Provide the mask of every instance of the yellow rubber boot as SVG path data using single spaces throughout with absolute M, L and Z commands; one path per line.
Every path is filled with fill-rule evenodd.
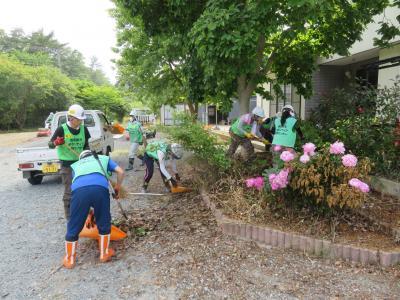
M 78 241 L 72 242 L 65 241 L 65 247 L 66 253 L 63 260 L 63 264 L 65 268 L 71 269 L 75 266 L 76 258 L 76 252 Z
M 103 262 L 107 262 L 111 260 L 111 257 L 115 255 L 115 251 L 111 248 L 109 247 L 110 241 L 110 234 L 106 235 L 100 235 L 99 245 L 100 251 L 100 261 Z

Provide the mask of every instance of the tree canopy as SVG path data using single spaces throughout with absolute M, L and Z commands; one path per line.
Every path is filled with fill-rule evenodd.
M 169 0 L 133 1 L 115 0 L 116 8 L 114 14 L 118 22 L 120 39 L 121 61 L 121 77 L 140 85 L 143 94 L 161 94 L 168 89 L 167 94 L 174 93 L 173 100 L 184 99 L 189 102 L 190 90 L 200 87 L 198 102 L 208 97 L 215 97 L 224 103 L 229 102 L 232 96 L 239 99 L 241 113 L 247 112 L 251 95 L 256 91 L 268 97 L 265 83 L 271 84 L 275 93 L 281 93 L 280 86 L 283 83 L 295 85 L 297 92 L 307 97 L 312 93 L 311 80 L 317 58 L 337 54 L 346 55 L 348 50 L 355 41 L 359 40 L 367 24 L 389 4 L 388 0 L 371 1 L 367 0 L 349 1 L 327 0 L 323 1 L 310 0 L 268 1 L 217 0 L 199 1 Z M 179 79 L 183 83 L 176 93 L 170 86 L 179 87 Z M 154 79 L 162 89 L 156 92 Z M 189 78 L 195 78 L 198 84 L 191 83 Z M 147 70 L 146 65 L 151 63 L 151 68 Z M 160 96 L 160 102 L 167 100 Z M 148 82 L 154 82 L 147 86 Z

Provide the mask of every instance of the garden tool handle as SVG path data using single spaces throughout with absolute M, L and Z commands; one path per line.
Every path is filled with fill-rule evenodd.
M 67 144 L 66 143 L 62 145 L 67 146 L 65 147 L 69 150 L 79 158 L 80 154 L 72 148 Z
M 92 153 L 97 162 L 98 162 L 101 169 L 103 173 L 103 174 L 107 179 L 110 190 L 113 198 L 116 199 L 116 196 L 115 191 L 110 181 L 107 176 L 102 164 L 101 163 L 99 159 L 98 154 L 94 151 L 92 151 Z M 121 203 L 118 201 L 116 201 L 119 208 L 122 214 L 127 221 L 128 219 L 126 213 L 122 207 Z

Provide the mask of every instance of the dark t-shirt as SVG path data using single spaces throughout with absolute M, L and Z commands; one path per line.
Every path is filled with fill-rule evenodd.
M 50 142 L 52 142 L 58 137 L 64 137 L 64 130 L 62 126 L 61 126 L 57 128 L 50 140 Z M 88 141 L 91 136 L 87 128 L 87 127 L 84 126 L 85 139 L 84 150 L 89 150 L 89 145 Z M 76 135 L 77 135 L 80 133 L 80 129 L 74 129 L 67 125 L 71 134 Z M 61 160 L 61 162 L 62 166 L 67 167 L 68 167 L 76 161 L 67 161 Z

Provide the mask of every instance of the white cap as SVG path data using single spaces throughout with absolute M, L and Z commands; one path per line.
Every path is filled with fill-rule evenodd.
M 79 156 L 79 159 L 82 159 L 87 157 L 93 154 L 92 153 L 90 150 L 85 150 L 81 152 Z
M 282 109 L 282 113 L 284 109 L 285 110 L 288 109 L 294 112 L 294 109 L 292 105 L 285 105 Z
M 82 106 L 81 106 L 77 104 L 74 104 L 70 106 L 68 110 L 67 115 L 74 117 L 80 120 L 82 120 L 86 119 L 85 112 Z
M 178 159 L 182 158 L 183 154 L 183 148 L 180 144 L 174 143 L 171 146 L 171 151 L 175 158 Z
M 265 118 L 265 114 L 263 109 L 262 108 L 257 106 L 258 107 L 256 107 L 252 110 L 252 114 L 253 114 L 261 118 Z

